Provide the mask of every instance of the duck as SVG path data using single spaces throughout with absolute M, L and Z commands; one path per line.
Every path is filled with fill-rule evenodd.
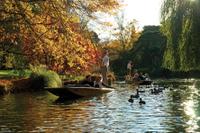
M 157 90 L 159 92 L 163 92 L 164 88 L 165 87 L 158 87 Z
M 139 104 L 142 105 L 142 104 L 146 104 L 146 102 L 141 99 L 143 98 L 140 98 Z
M 134 102 L 133 95 L 130 95 L 130 100 L 129 98 L 128 102 L 133 103 Z
M 141 90 L 137 89 L 135 90 L 139 93 L 144 93 L 145 91 L 146 90 Z
M 146 88 L 150 88 L 152 86 L 150 85 L 146 85 Z
M 151 93 L 151 94 L 155 94 L 154 90 L 152 89 L 150 89 Z
M 161 86 L 160 85 L 159 90 L 165 90 L 165 87 Z
M 154 88 L 153 89 L 149 89 L 151 90 L 151 94 L 156 94 L 154 95 L 159 94 L 160 91 L 158 89 Z
M 134 98 L 139 98 L 139 92 L 137 88 L 136 93 L 137 94 L 131 96 Z

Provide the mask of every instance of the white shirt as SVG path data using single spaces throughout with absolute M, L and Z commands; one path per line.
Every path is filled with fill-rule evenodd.
M 132 64 L 129 62 L 127 65 L 127 69 L 132 69 Z
M 109 67 L 109 59 L 108 55 L 105 55 L 103 58 L 103 65 L 107 67 Z

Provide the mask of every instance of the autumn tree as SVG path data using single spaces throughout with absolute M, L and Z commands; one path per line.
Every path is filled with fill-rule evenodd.
M 125 15 L 123 11 L 122 12 L 121 10 L 115 18 L 117 26 L 116 27 L 114 33 L 114 35 L 120 43 L 120 46 L 122 51 L 126 51 L 131 49 L 135 41 L 138 39 L 139 35 L 136 30 L 135 26 L 136 20 L 132 20 L 130 21 L 126 20 L 125 16 L 123 15 Z
M 2 0 L 0 8 L 1 12 L 0 15 L 1 16 L 0 21 L 2 23 L 0 26 L 0 34 L 1 32 L 0 40 L 1 46 L 5 45 L 11 48 L 3 49 L 2 47 L 1 51 L 8 53 L 9 52 L 16 54 L 24 55 L 28 61 L 32 64 L 44 64 L 51 69 L 59 72 L 71 74 L 76 73 L 80 73 L 85 70 L 89 70 L 97 61 L 99 52 L 95 46 L 90 39 L 85 37 L 81 30 L 80 17 L 77 13 L 83 12 L 88 11 L 91 13 L 99 10 L 104 11 L 110 10 L 118 4 L 114 0 L 106 1 L 107 0 L 99 1 L 87 1 L 59 0 L 61 1 L 53 0 L 46 1 L 44 0 L 34 0 L 30 1 L 22 0 Z M 12 52 L 11 49 L 15 47 L 16 47 Z M 17 54 L 16 49 L 19 49 Z

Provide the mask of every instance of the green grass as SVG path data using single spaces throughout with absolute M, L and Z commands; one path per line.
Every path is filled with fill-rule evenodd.
M 67 80 L 72 81 L 77 80 L 77 81 L 81 80 L 85 78 L 85 76 L 74 76 L 64 75 L 60 75 L 60 78 L 63 80 Z
M 31 73 L 31 71 L 29 70 L 0 70 L 0 78 L 11 78 L 24 77 L 28 77 Z
M 62 81 L 60 77 L 56 72 L 49 70 L 46 69 L 46 67 L 40 66 L 31 66 L 30 68 L 32 72 L 30 76 L 31 80 L 36 83 L 33 83 L 38 85 L 36 86 L 37 88 L 50 87 L 61 87 L 62 85 Z
M 0 70 L 0 78 L 2 79 L 4 78 L 9 79 L 16 78 L 29 77 L 31 74 L 31 70 L 25 69 L 27 70 Z M 79 80 L 77 81 L 84 79 L 84 76 L 71 76 L 63 75 L 59 75 L 62 80 L 71 80 L 69 81 L 73 80 L 71 81 L 75 80 Z

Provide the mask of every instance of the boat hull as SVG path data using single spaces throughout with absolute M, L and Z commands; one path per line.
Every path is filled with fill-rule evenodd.
M 106 93 L 108 93 L 114 90 L 111 88 L 103 88 L 87 87 L 60 87 L 58 88 L 44 88 L 48 91 L 57 96 L 64 98 L 72 98 L 87 97 L 95 96 L 100 95 Z
M 141 85 L 151 85 L 152 83 L 152 81 L 150 80 L 145 81 L 147 80 L 143 81 L 142 81 L 138 84 Z
M 126 83 L 130 84 L 141 85 L 151 85 L 153 81 L 151 80 L 146 80 L 138 81 L 134 81 L 126 80 Z

